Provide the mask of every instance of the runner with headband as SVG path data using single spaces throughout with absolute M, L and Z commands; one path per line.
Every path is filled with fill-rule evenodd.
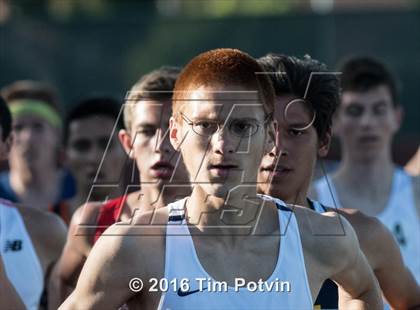
M 0 298 L 1 302 L 0 309 L 30 309 L 47 308 L 49 299 L 53 294 L 54 287 L 50 281 L 50 273 L 53 265 L 57 260 L 64 246 L 66 231 L 65 225 L 56 215 L 46 212 L 22 206 L 0 198 Z M 12 140 L 10 135 L 12 120 L 10 111 L 4 100 L 0 96 L 0 160 L 7 159 L 8 154 Z
M 62 150 L 61 146 L 62 132 L 62 122 L 56 97 L 52 89 L 47 85 L 31 81 L 18 81 L 2 89 L 1 93 L 8 105 L 13 116 L 13 129 L 14 141 L 9 159 L 10 171 L 0 173 L 0 197 L 38 209 L 51 211 L 59 215 L 67 224 L 70 220 L 72 213 L 67 201 L 75 195 L 75 183 L 68 170 L 62 167 Z

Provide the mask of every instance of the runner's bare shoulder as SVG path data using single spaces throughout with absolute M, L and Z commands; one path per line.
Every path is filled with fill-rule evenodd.
M 87 202 L 78 207 L 74 214 L 73 213 L 72 222 L 73 222 L 77 224 L 89 224 L 93 225 L 96 224 L 97 218 L 101 209 L 102 208 L 104 204 L 101 202 Z
M 328 211 L 321 214 L 304 207 L 295 207 L 294 210 L 298 221 L 301 237 L 303 247 L 306 252 L 311 253 L 310 257 L 323 266 L 328 266 L 329 272 L 342 269 L 347 264 L 346 259 L 352 259 L 357 252 L 353 253 L 359 247 L 356 235 L 350 223 L 342 216 L 335 212 Z
M 89 202 L 80 206 L 75 212 L 72 217 L 69 229 L 70 232 L 69 235 L 70 238 L 75 237 L 79 240 L 83 239 L 83 242 L 89 244 L 93 243 L 93 237 L 96 230 L 97 219 L 101 209 L 103 207 L 103 203 L 99 202 Z
M 38 209 L 31 208 L 20 205 L 15 205 L 21 215 L 38 255 L 47 258 L 47 265 L 57 260 L 63 248 L 66 239 L 67 229 L 63 221 L 58 216 L 51 212 L 38 210 Z
M 168 220 L 168 213 L 167 208 L 160 208 L 157 210 L 139 213 L 129 220 L 116 223 L 110 226 L 101 236 L 95 244 L 91 252 L 92 260 L 96 257 L 108 266 L 114 266 L 110 270 L 124 266 L 120 271 L 119 277 L 125 277 L 124 281 L 130 278 L 147 274 L 150 277 L 159 277 L 163 276 L 163 272 L 165 247 L 166 225 Z M 117 276 L 111 272 L 110 277 Z
M 132 235 L 139 236 L 162 236 L 166 234 L 166 225 L 168 221 L 169 216 L 167 207 L 165 207 L 143 212 L 135 212 L 132 218 L 128 220 L 123 221 L 116 223 L 110 227 L 112 229 L 107 229 L 102 235 L 116 234 L 120 234 L 126 236 Z

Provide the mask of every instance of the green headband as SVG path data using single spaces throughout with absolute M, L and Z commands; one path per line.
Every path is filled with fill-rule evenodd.
M 62 121 L 58 113 L 44 101 L 28 99 L 21 99 L 17 100 L 14 100 L 9 103 L 9 107 L 13 118 L 18 117 L 24 115 L 35 115 L 40 117 L 44 119 L 54 127 L 62 127 Z

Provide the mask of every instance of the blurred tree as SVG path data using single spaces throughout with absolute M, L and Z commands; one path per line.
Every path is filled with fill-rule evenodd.
M 146 1 L 122 0 L 14 0 L 11 4 L 13 11 L 19 15 L 30 16 L 36 16 L 37 18 L 44 17 L 55 20 L 65 22 L 77 18 L 83 18 L 95 20 L 102 19 L 106 19 L 118 15 L 122 12 L 127 12 L 126 7 L 133 7 L 133 13 L 141 7 L 149 13 L 153 12 L 157 12 L 155 0 Z
M 282 14 L 289 11 L 293 8 L 295 2 L 291 0 L 236 0 L 225 0 L 203 1 L 198 1 L 184 0 L 182 3 L 183 13 L 187 15 L 199 17 L 201 16 L 216 17 L 239 16 L 271 15 L 275 15 Z

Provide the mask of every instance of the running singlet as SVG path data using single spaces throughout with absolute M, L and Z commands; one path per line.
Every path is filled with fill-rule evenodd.
M 127 196 L 122 196 L 115 199 L 109 201 L 102 206 L 99 212 L 95 233 L 94 240 L 94 244 L 106 229 L 115 223 L 119 221 Z
M 213 287 L 215 282 L 200 263 L 186 222 L 182 215 L 176 215 L 176 210 L 183 210 L 185 199 L 174 202 L 168 206 L 171 211 L 166 233 L 165 270 L 165 279 L 169 280 L 174 279 L 178 280 L 187 279 L 189 284 L 187 290 L 179 287 L 178 290 L 168 289 L 161 297 L 159 309 L 312 309 L 313 303 L 307 277 L 303 253 L 297 221 L 292 211 L 277 199 L 279 221 L 281 232 L 281 240 L 277 263 L 271 276 L 264 283 L 265 289 L 253 291 L 243 287 L 236 290 L 232 287 L 227 287 L 226 291 Z M 267 289 L 268 285 L 277 282 L 290 282 L 290 289 Z M 226 258 L 222 256 L 219 263 L 224 263 Z M 199 279 L 205 279 L 201 285 Z
M 420 219 L 415 206 L 414 194 L 412 181 L 410 176 L 400 169 L 396 169 L 394 173 L 390 198 L 386 207 L 381 213 L 376 216 L 393 234 L 398 243 L 405 263 L 416 279 L 418 284 L 420 281 Z M 324 178 L 318 180 L 313 184 L 318 196 L 318 200 L 325 205 L 333 207 L 342 208 L 337 193 L 331 180 L 327 175 L 328 181 Z
M 24 304 L 27 309 L 38 309 L 44 285 L 43 272 L 41 265 L 31 240 L 19 211 L 14 207 L 12 203 L 4 200 L 0 200 L 0 254 L 3 260 L 7 277 L 13 285 Z

